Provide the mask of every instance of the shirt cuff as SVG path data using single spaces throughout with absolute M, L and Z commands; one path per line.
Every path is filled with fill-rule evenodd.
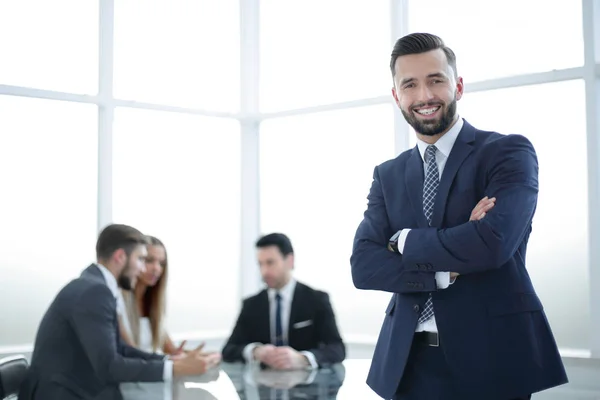
M 171 382 L 173 377 L 173 361 L 171 360 L 165 360 L 164 362 L 163 377 L 163 381 L 166 382 Z
M 398 238 L 398 251 L 401 255 L 403 252 L 408 233 L 410 232 L 410 229 L 402 229 Z
M 436 284 L 438 289 L 446 289 L 450 284 L 450 273 L 448 272 L 436 272 L 435 274 L 435 278 Z
M 244 347 L 242 354 L 244 359 L 249 363 L 254 361 L 254 359 L 253 352 L 255 348 L 261 345 L 261 343 L 250 343 Z
M 318 364 L 314 355 L 314 354 L 308 351 L 301 351 L 300 354 L 304 355 L 307 359 L 312 369 L 316 369 L 318 368 Z

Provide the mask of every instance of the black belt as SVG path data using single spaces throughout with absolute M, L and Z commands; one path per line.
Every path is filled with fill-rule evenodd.
M 418 344 L 436 347 L 439 347 L 439 337 L 438 333 L 434 332 L 416 332 L 414 335 L 413 342 Z

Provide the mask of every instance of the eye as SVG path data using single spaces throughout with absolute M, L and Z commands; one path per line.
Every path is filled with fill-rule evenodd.
M 403 88 L 404 89 L 408 89 L 414 87 L 414 84 L 412 83 L 408 83 L 410 84 L 406 84 Z

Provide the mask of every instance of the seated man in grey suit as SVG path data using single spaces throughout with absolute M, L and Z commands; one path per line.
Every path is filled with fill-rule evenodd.
M 122 399 L 118 384 L 125 382 L 155 382 L 172 379 L 173 375 L 190 375 L 204 373 L 211 365 L 211 359 L 204 356 L 199 348 L 175 360 L 165 360 L 164 356 L 144 352 L 128 346 L 121 341 L 118 329 L 116 307 L 119 287 L 129 290 L 134 286 L 137 275 L 143 270 L 146 253 L 146 238 L 137 229 L 124 225 L 110 225 L 101 232 L 97 241 L 96 250 L 98 263 L 88 267 L 79 278 L 73 280 L 60 291 L 45 314 L 38 329 L 29 372 L 21 387 L 19 398 L 23 400 Z
M 223 360 L 227 362 L 239 362 L 257 361 L 273 369 L 293 369 L 314 368 L 342 362 L 346 356 L 345 346 L 340 335 L 333 310 L 327 293 L 312 288 L 296 280 L 291 276 L 294 265 L 294 252 L 290 239 L 285 235 L 278 232 L 261 237 L 256 244 L 261 275 L 268 288 L 255 295 L 244 300 L 240 314 L 230 337 L 222 351 Z

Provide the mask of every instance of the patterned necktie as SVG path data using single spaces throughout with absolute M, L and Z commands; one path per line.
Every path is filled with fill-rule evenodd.
M 426 175 L 423 190 L 423 212 L 430 226 L 431 224 L 431 218 L 439 184 L 439 173 L 435 155 L 437 148 L 433 145 L 429 145 L 425 152 L 425 159 L 427 166 Z M 434 313 L 431 294 L 429 296 L 424 306 L 418 321 L 419 323 L 423 323 L 433 317 Z
M 275 323 L 275 346 L 284 346 L 283 337 L 282 321 L 281 314 L 281 303 L 282 297 L 278 292 L 275 297 L 276 299 Z

